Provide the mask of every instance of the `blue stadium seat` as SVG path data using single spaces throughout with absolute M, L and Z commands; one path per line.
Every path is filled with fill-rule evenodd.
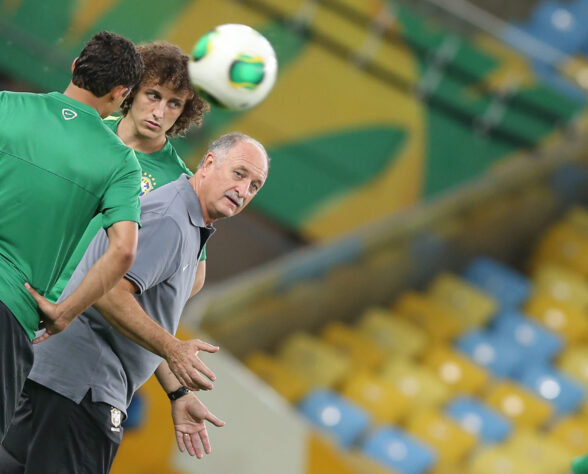
M 363 451 L 367 456 L 372 458 L 384 465 L 390 468 L 406 474 L 424 474 L 428 472 L 435 463 L 437 459 L 437 455 L 432 448 L 419 441 L 407 433 L 397 428 L 382 428 L 374 433 L 366 439 L 363 445 Z
M 531 289 L 531 284 L 528 278 L 499 262 L 487 257 L 478 257 L 471 262 L 464 272 L 464 278 L 484 291 L 494 296 L 498 301 L 502 309 L 511 308 L 517 308 L 528 299 Z
M 456 340 L 455 346 L 478 364 L 484 367 L 497 377 L 507 377 L 511 376 L 515 373 L 523 359 L 523 354 L 522 350 L 508 339 L 499 335 L 486 330 L 474 330 L 464 334 Z
M 465 430 L 479 437 L 483 443 L 500 443 L 512 434 L 512 423 L 506 418 L 479 400 L 468 397 L 459 397 L 450 402 L 444 411 L 449 417 L 453 419 Z
M 527 360 L 546 362 L 550 361 L 556 355 L 563 349 L 563 340 L 561 336 L 548 329 L 543 325 L 539 324 L 529 317 L 517 311 L 505 311 L 496 318 L 493 324 L 492 332 L 501 336 L 509 340 L 515 345 L 519 347 Z
M 145 401 L 141 391 L 137 391 L 133 396 L 130 404 L 127 410 L 127 416 L 122 423 L 123 428 L 126 430 L 130 430 L 135 429 L 140 427 L 143 422 L 145 418 Z
M 585 389 L 582 385 L 569 377 L 563 374 L 556 369 L 545 364 L 534 364 L 523 369 L 519 377 L 521 383 L 539 396 L 552 404 L 555 408 L 557 414 L 562 415 L 567 415 L 577 410 L 584 401 L 586 397 Z
M 579 52 L 583 44 L 588 38 L 588 34 L 582 17 L 578 17 L 575 10 L 562 2 L 549 0 L 538 4 L 534 12 L 524 28 L 530 34 L 561 51 L 565 53 L 572 54 Z
M 329 390 L 315 390 L 302 399 L 299 405 L 299 408 L 303 415 L 307 418 L 316 426 L 326 433 L 331 435 L 342 447 L 349 448 L 365 430 L 370 422 L 370 418 L 366 411 L 334 392 Z

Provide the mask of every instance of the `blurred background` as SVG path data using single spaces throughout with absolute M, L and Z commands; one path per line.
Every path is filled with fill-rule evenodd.
M 218 232 L 208 246 L 207 283 L 185 310 L 181 335 L 218 342 L 222 351 L 204 360 L 218 374 L 215 390 L 200 397 L 228 426 L 209 429 L 214 452 L 202 461 L 178 454 L 167 399 L 152 379 L 135 397 L 126 422 L 125 436 L 113 473 L 197 473 L 306 474 L 354 473 L 451 474 L 568 473 L 571 459 L 588 451 L 588 166 L 586 97 L 588 74 L 588 1 L 390 0 L 0 0 L 0 88 L 39 92 L 66 89 L 74 56 L 94 33 L 106 28 L 138 42 L 164 38 L 190 53 L 197 38 L 221 23 L 245 23 L 268 37 L 278 55 L 279 77 L 268 99 L 250 111 L 235 112 L 213 108 L 199 128 L 173 143 L 190 168 L 195 168 L 209 141 L 228 130 L 239 130 L 264 142 L 273 160 L 268 181 L 246 212 L 217 226 Z

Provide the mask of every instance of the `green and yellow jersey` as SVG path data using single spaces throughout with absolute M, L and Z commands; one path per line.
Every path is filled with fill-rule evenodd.
M 192 176 L 192 172 L 188 169 L 168 139 L 163 148 L 156 152 L 148 154 L 137 151 L 135 153 L 142 171 L 140 195 L 143 195 L 178 178 L 183 173 Z M 58 281 L 49 294 L 48 299 L 54 301 L 58 299 L 93 238 L 102 227 L 107 228 L 101 220 L 101 216 L 96 216 L 89 225 Z M 122 117 L 111 117 L 105 119 L 103 123 L 116 134 L 117 127 Z M 201 261 L 206 259 L 205 247 L 202 252 Z
M 39 322 L 38 306 L 23 285 L 28 281 L 41 295 L 46 295 L 55 284 L 92 218 L 100 214 L 103 225 L 109 226 L 119 221 L 140 221 L 140 207 L 138 199 L 141 171 L 134 153 L 106 128 L 95 109 L 59 93 L 41 94 L 18 93 L 3 91 L 0 95 L 0 206 L 0 299 L 11 311 L 32 339 Z

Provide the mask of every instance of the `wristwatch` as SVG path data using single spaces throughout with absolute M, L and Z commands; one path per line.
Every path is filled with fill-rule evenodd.
M 174 391 L 170 392 L 167 394 L 170 400 L 174 401 L 190 393 L 191 392 L 187 387 L 183 386 L 181 386 L 181 387 Z

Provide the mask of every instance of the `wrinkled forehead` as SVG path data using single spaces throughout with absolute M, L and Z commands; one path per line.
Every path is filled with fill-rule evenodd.
M 268 161 L 266 156 L 258 146 L 251 142 L 243 141 L 234 146 L 221 161 L 234 168 L 241 168 L 247 170 L 254 177 L 264 183 L 268 174 Z

